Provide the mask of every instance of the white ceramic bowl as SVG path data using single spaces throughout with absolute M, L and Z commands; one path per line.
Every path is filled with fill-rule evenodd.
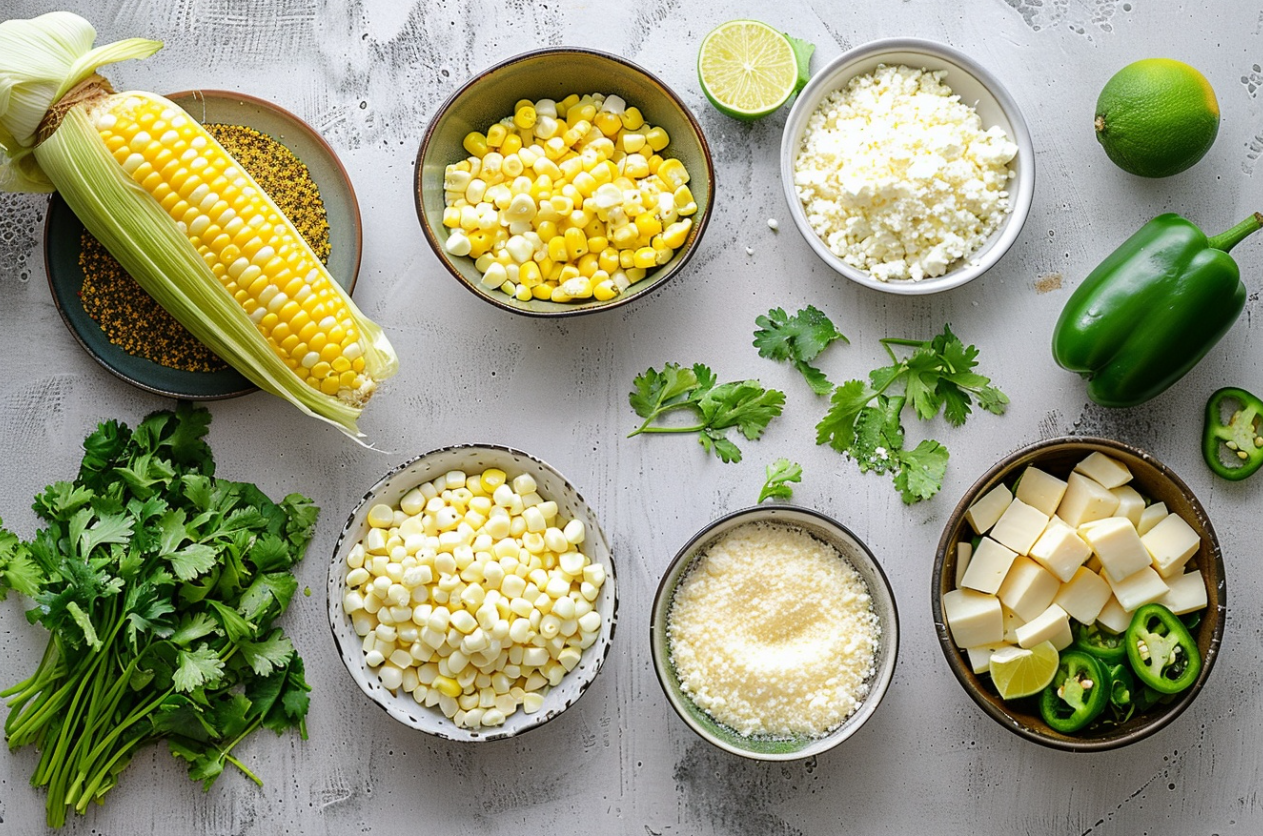
M 1015 242 L 1027 218 L 1034 190 L 1034 153 L 1029 130 L 1016 102 L 996 77 L 961 51 L 933 41 L 905 38 L 877 40 L 843 53 L 816 73 L 798 96 L 785 125 L 781 148 L 781 178 L 792 219 L 813 250 L 833 269 L 857 283 L 881 291 L 900 294 L 929 294 L 963 285 L 990 269 Z M 1020 149 L 1010 165 L 1015 175 L 1010 182 L 1010 210 L 1004 222 L 975 253 L 952 266 L 943 276 L 916 281 L 904 280 L 882 281 L 848 264 L 830 250 L 809 224 L 794 185 L 794 164 L 809 119 L 826 96 L 844 87 L 853 77 L 873 72 L 879 64 L 904 65 L 917 69 L 947 70 L 944 83 L 977 111 L 985 128 L 998 124 Z
M 651 649 L 655 671 L 669 703 L 684 722 L 704 740 L 728 752 L 755 760 L 786 761 L 816 756 L 836 746 L 856 732 L 874 714 L 892 680 L 897 657 L 899 638 L 898 614 L 893 592 L 885 575 L 871 551 L 845 526 L 820 512 L 797 506 L 766 504 L 732 512 L 708 524 L 685 544 L 671 561 L 658 587 L 651 613 Z M 880 624 L 881 634 L 868 693 L 856 711 L 830 732 L 820 737 L 762 738 L 744 736 L 721 724 L 694 703 L 683 690 L 672 660 L 666 626 L 676 590 L 698 557 L 726 533 L 739 526 L 755 522 L 774 523 L 797 528 L 832 546 L 851 564 L 869 589 L 872 609 Z
M 521 451 L 496 445 L 470 444 L 439 449 L 417 457 L 390 470 L 367 491 L 351 513 L 335 545 L 327 577 L 328 615 L 338 653 L 352 678 L 367 696 L 395 719 L 408 726 L 445 739 L 473 742 L 508 738 L 540 726 L 576 702 L 602 668 L 613 639 L 617 617 L 615 569 L 609 544 L 593 511 L 566 478 L 542 460 Z M 594 606 L 603 619 L 598 641 L 583 651 L 580 662 L 558 685 L 547 692 L 541 710 L 529 715 L 518 709 L 502 726 L 472 730 L 459 727 L 436 708 L 422 706 L 400 688 L 395 694 L 385 688 L 376 674 L 366 666 L 360 639 L 342 605 L 348 552 L 367 535 L 369 509 L 380 502 L 395 506 L 410 489 L 455 469 L 471 474 L 495 467 L 505 471 L 510 479 L 523 472 L 535 478 L 540 496 L 557 503 L 560 518 L 581 520 L 587 532 L 581 548 L 591 561 L 605 566 L 606 578 Z

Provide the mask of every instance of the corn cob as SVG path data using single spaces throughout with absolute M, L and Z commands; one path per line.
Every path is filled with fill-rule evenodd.
M 75 82 L 62 96 L 60 88 L 28 148 L 33 167 L 19 138 L 4 142 L 5 132 L 14 133 L 0 116 L 0 137 L 12 165 L 24 162 L 24 171 L 8 176 L 9 185 L 23 173 L 29 183 L 47 177 L 86 226 L 149 293 L 198 338 L 259 387 L 285 398 L 306 412 L 358 437 L 356 418 L 380 381 L 397 371 L 397 358 L 381 329 L 359 311 L 271 199 L 198 122 L 169 100 L 148 92 L 115 93 L 94 73 L 81 81 L 68 73 L 60 86 Z M 134 40 L 99 49 L 106 61 L 151 54 L 160 44 Z M 9 21 L 0 25 L 49 23 L 61 27 L 87 28 L 86 44 L 96 35 L 85 21 L 63 12 L 30 21 Z M 0 73 L 6 60 L 0 47 Z

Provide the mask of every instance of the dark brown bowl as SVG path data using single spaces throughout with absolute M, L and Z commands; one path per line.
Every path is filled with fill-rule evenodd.
M 1217 537 L 1204 508 L 1186 484 L 1171 470 L 1147 452 L 1127 444 L 1103 438 L 1064 437 L 1039 442 L 1012 453 L 991 468 L 968 489 L 948 519 L 935 559 L 931 593 L 932 613 L 940 645 L 951 670 L 972 699 L 989 716 L 1011 732 L 1045 746 L 1075 752 L 1105 751 L 1139 741 L 1168 725 L 1187 709 L 1200 693 L 1217 660 L 1223 635 L 1226 609 L 1225 567 Z M 1078 461 L 1090 453 L 1099 451 L 1124 462 L 1134 475 L 1132 485 L 1148 497 L 1165 503 L 1170 512 L 1179 514 L 1201 536 L 1201 549 L 1189 563 L 1201 571 L 1207 587 L 1208 604 L 1195 633 L 1204 664 L 1195 684 L 1167 705 L 1158 705 L 1120 725 L 1091 734 L 1069 736 L 1051 729 L 1037 713 L 1022 711 L 1031 701 L 1005 702 L 994 691 L 989 680 L 974 674 L 963 651 L 954 645 L 943 614 L 942 596 L 955 587 L 956 545 L 966 533 L 965 513 L 973 502 L 999 483 L 1009 481 L 1021 468 L 1033 464 L 1064 479 Z
M 589 313 L 616 308 L 649 294 L 680 272 L 695 251 L 709 221 L 713 203 L 714 171 L 710 150 L 699 123 L 680 97 L 652 73 L 621 57 L 584 48 L 564 47 L 535 50 L 509 58 L 475 75 L 448 98 L 431 119 L 416 158 L 414 192 L 417 214 L 427 241 L 446 270 L 472 293 L 501 309 L 528 316 L 555 317 Z M 698 208 L 689 235 L 672 259 L 610 301 L 587 300 L 565 303 L 542 300 L 521 301 L 481 284 L 481 276 L 472 258 L 451 256 L 443 247 L 448 233 L 442 222 L 444 203 L 443 185 L 446 166 L 469 157 L 461 142 L 470 131 L 482 131 L 511 113 L 518 99 L 562 98 L 571 93 L 617 94 L 641 111 L 647 123 L 665 128 L 671 140 L 664 154 L 678 158 L 690 173 L 689 185 Z

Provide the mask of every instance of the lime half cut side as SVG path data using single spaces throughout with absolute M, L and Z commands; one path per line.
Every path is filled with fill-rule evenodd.
M 1059 654 L 1051 642 L 1045 641 L 1029 649 L 1006 647 L 994 652 L 990 660 L 990 671 L 993 682 L 1000 697 L 1005 700 L 1017 699 L 1037 694 L 1052 682 L 1059 664 Z
M 770 114 L 782 106 L 795 92 L 799 78 L 798 64 L 793 47 L 788 37 L 763 23 L 751 20 L 735 20 L 722 24 L 707 35 L 700 48 L 698 60 L 699 81 L 706 97 L 719 111 L 731 117 L 743 120 L 754 120 Z

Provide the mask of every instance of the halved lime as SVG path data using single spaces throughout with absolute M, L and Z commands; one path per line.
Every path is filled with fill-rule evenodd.
M 1052 682 L 1059 664 L 1059 653 L 1050 641 L 1045 641 L 1032 648 L 1008 647 L 995 651 L 990 658 L 990 673 L 1000 697 L 1007 700 L 1031 696 L 1040 692 Z
M 799 63 L 791 39 L 766 24 L 751 20 L 734 20 L 722 24 L 707 35 L 699 50 L 698 71 L 701 87 L 708 100 L 722 113 L 741 120 L 754 120 L 772 113 L 784 104 L 799 88 Z

